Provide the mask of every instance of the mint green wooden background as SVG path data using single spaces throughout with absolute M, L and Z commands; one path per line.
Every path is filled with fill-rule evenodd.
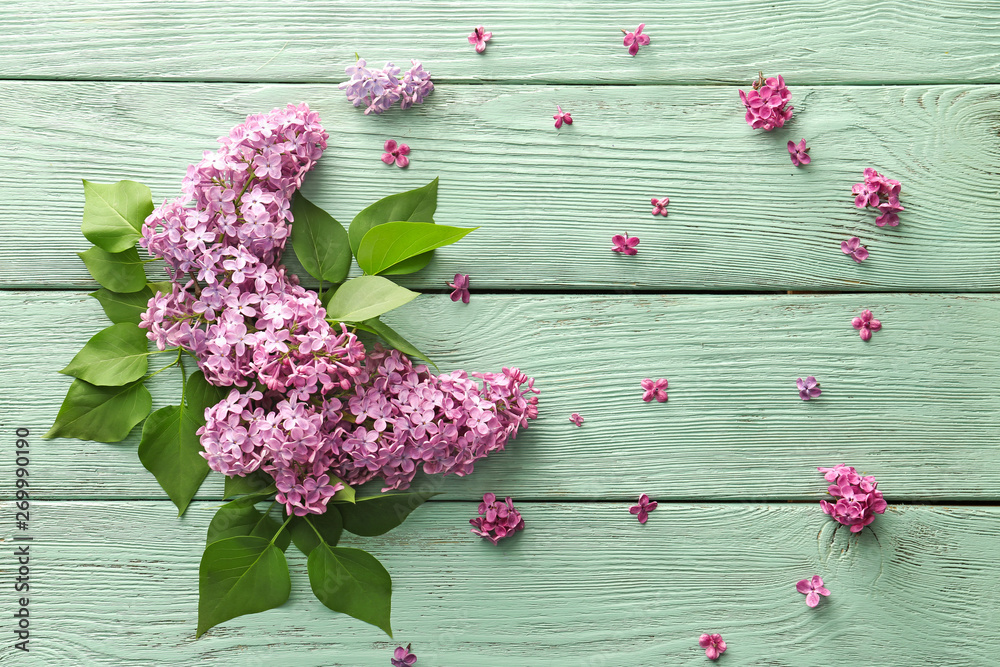
M 539 379 L 542 416 L 502 454 L 481 463 L 472 477 L 442 481 L 442 495 L 389 535 L 363 542 L 393 574 L 396 641 L 414 644 L 420 667 L 520 665 L 707 665 L 696 636 L 721 631 L 730 647 L 719 665 L 995 666 L 1000 652 L 1000 225 L 1000 2 L 843 0 L 622 2 L 243 2 L 22 0 L 4 4 L 0 26 L 0 539 L 11 553 L 14 428 L 32 429 L 32 652 L 13 651 L 9 621 L 0 622 L 0 663 L 16 665 L 262 665 L 328 666 L 387 665 L 395 644 L 371 627 L 326 610 L 310 595 L 302 558 L 292 557 L 293 598 L 279 610 L 233 620 L 194 640 L 198 565 L 205 528 L 222 495 L 219 480 L 207 482 L 183 520 L 137 460 L 135 435 L 118 445 L 42 440 L 69 382 L 55 373 L 103 322 L 89 276 L 74 254 L 88 245 L 79 232 L 81 180 L 137 179 L 151 185 L 155 200 L 175 195 L 185 168 L 244 115 L 303 100 L 319 111 L 331 135 L 330 147 L 304 189 L 342 221 L 376 197 L 442 177 L 439 221 L 482 228 L 404 282 L 431 294 L 395 314 L 391 322 L 447 368 L 488 369 L 515 364 Z M 438 87 L 425 106 L 370 119 L 351 107 L 336 86 L 355 51 L 374 63 L 422 58 Z M 860 536 L 851 536 L 819 512 L 825 484 L 813 468 L 842 461 L 878 476 L 891 508 Z M 760 69 L 787 77 L 797 114 L 785 130 L 763 135 L 746 127 L 735 91 Z M 897 229 L 877 229 L 872 214 L 853 209 L 849 188 L 867 165 L 902 180 L 906 211 Z M 515 495 L 526 517 L 527 531 L 496 548 L 471 536 L 467 524 L 483 491 Z M 409 170 L 388 169 L 377 160 L 386 138 L 404 139 L 414 149 Z M 794 589 L 795 580 L 820 573 L 834 594 L 812 611 Z M 448 301 L 443 284 L 457 271 L 472 273 L 474 292 L 468 307 Z M 865 345 L 848 322 L 863 308 L 872 308 L 886 327 Z M 670 402 L 645 405 L 637 382 L 646 376 L 670 378 Z M 643 22 L 653 42 L 630 59 L 617 30 Z M 816 404 L 798 401 L 793 380 L 808 373 L 820 377 L 825 393 Z M 791 166 L 783 143 L 805 136 L 815 161 L 804 171 Z M 643 238 L 638 257 L 613 256 L 609 236 L 626 230 Z M 872 259 L 856 266 L 837 247 L 850 234 L 867 240 Z M 642 491 L 662 502 L 643 527 L 626 510 Z M 484 55 L 477 55 L 464 38 L 479 23 L 496 35 Z M 575 124 L 556 132 L 550 119 L 557 103 L 573 113 Z M 649 197 L 670 195 L 670 217 L 650 217 Z M 8 617 L 16 594 L 0 586 L 0 617 Z M 566 419 L 575 410 L 588 420 L 579 430 Z M 3 555 L 0 578 L 11 579 L 11 558 Z M 155 404 L 170 402 L 174 387 L 164 386 Z

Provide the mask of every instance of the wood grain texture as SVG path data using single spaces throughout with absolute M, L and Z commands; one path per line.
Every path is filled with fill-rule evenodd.
M 860 536 L 851 536 L 812 505 L 661 505 L 643 527 L 627 511 L 628 503 L 519 503 L 527 529 L 496 548 L 469 533 L 468 518 L 475 515 L 475 503 L 430 502 L 396 530 L 380 538 L 345 537 L 344 545 L 365 547 L 381 559 L 393 577 L 393 641 L 374 628 L 324 608 L 311 595 L 301 554 L 288 549 L 294 590 L 282 608 L 226 622 L 196 641 L 197 567 L 213 503 L 195 503 L 183 521 L 177 519 L 169 502 L 37 502 L 33 508 L 31 603 L 31 654 L 16 654 L 8 641 L 0 645 L 0 661 L 31 667 L 189 665 L 360 667 L 387 665 L 393 647 L 412 642 L 420 663 L 437 667 L 520 666 L 652 667 L 707 664 L 696 638 L 703 632 L 721 632 L 729 645 L 725 664 L 785 667 L 845 663 L 900 667 L 991 667 L 1000 648 L 1000 565 L 994 555 L 1000 535 L 1000 507 L 892 507 Z M 794 582 L 814 574 L 820 574 L 833 594 L 809 610 Z M 9 545 L 11 526 L 5 521 L 0 534 Z M 13 512 L 12 503 L 0 503 L 4 516 Z
M 31 0 L 7 2 L 0 23 L 6 46 L 0 54 L 0 78 L 208 80 L 338 82 L 356 53 L 374 63 L 421 58 L 438 81 L 490 82 L 657 83 L 745 82 L 760 69 L 808 83 L 999 82 L 1000 4 L 992 0 L 876 0 L 784 0 L 780 3 L 734 0 L 634 1 L 610 3 L 592 0 L 553 4 L 523 0 L 500 3 L 423 0 L 411 2 L 318 1 L 279 3 L 258 0 L 218 3 L 190 0 L 67 0 L 54 4 Z M 642 21 L 653 42 L 632 59 L 623 46 L 621 29 L 633 30 Z M 495 34 L 484 55 L 476 54 L 465 38 L 480 23 Z
M 797 115 L 787 130 L 764 134 L 747 128 L 733 87 L 561 87 L 439 86 L 431 103 L 402 114 L 364 118 L 334 86 L 17 83 L 0 84 L 0 112 L 5 119 L 0 146 L 0 225 L 0 286 L 92 286 L 92 280 L 73 253 L 89 246 L 78 230 L 84 202 L 79 178 L 107 182 L 129 177 L 151 185 L 155 200 L 177 196 L 185 167 L 248 113 L 304 99 L 319 111 L 333 135 L 330 147 L 303 189 L 309 198 L 345 223 L 376 198 L 441 178 L 439 222 L 481 228 L 458 245 L 439 252 L 435 261 L 406 284 L 442 290 L 456 272 L 471 273 L 474 289 L 728 290 L 965 291 L 1000 290 L 1000 228 L 996 224 L 996 194 L 1000 189 L 1000 86 L 796 88 Z M 899 228 L 876 228 L 873 213 L 854 208 L 850 189 L 868 165 L 902 181 L 905 210 Z M 414 153 L 406 171 L 379 162 L 383 142 L 390 136 L 410 143 Z M 814 162 L 803 170 L 791 165 L 785 140 L 809 137 Z M 611 252 L 611 235 L 626 231 L 642 238 L 639 255 L 627 258 Z M 840 253 L 840 241 L 857 234 L 872 252 L 861 266 Z M 573 111 L 577 123 L 556 132 L 550 118 L 556 102 Z M 649 198 L 670 196 L 670 218 L 650 216 Z
M 475 295 L 467 306 L 441 295 L 425 296 L 390 315 L 389 323 L 439 363 L 442 369 L 493 370 L 512 364 L 538 379 L 541 418 L 499 454 L 478 464 L 474 476 L 446 479 L 439 488 L 451 498 L 474 499 L 490 489 L 528 499 L 633 499 L 644 491 L 661 499 L 820 499 L 827 489 L 814 467 L 845 462 L 876 476 L 890 500 L 1000 500 L 1000 397 L 995 388 L 1000 369 L 1000 297 L 963 295 L 764 296 L 531 296 Z M 106 326 L 97 301 L 78 293 L 1 292 L 0 327 L 4 362 L 0 367 L 0 420 L 7 431 L 23 425 L 33 430 L 36 492 L 46 498 L 163 498 L 162 492 L 134 455 L 139 433 L 116 445 L 66 440 L 38 440 L 52 422 L 71 379 L 56 374 L 93 333 Z M 869 343 L 863 343 L 849 321 L 867 306 L 885 325 Z M 669 378 L 669 402 L 643 403 L 640 379 Z M 825 390 L 820 399 L 806 403 L 798 398 L 795 379 L 815 374 Z M 177 401 L 179 380 L 170 371 L 167 382 L 154 384 L 154 408 Z M 13 472 L 13 439 L 0 440 L 0 479 Z M 219 479 L 203 487 L 201 498 L 220 498 Z M 587 422 L 579 429 L 567 420 L 572 411 L 583 414 Z

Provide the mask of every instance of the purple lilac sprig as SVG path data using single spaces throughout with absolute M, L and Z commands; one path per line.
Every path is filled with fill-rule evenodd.
M 874 515 L 884 513 L 887 508 L 887 504 L 877 486 L 877 482 L 873 476 L 862 476 L 853 467 L 842 464 L 829 468 L 821 467 L 817 468 L 831 484 L 827 492 L 837 500 L 834 504 L 823 500 L 819 501 L 823 511 L 843 525 L 849 526 L 851 532 L 860 532 L 874 520 Z
M 739 90 L 740 99 L 746 109 L 745 120 L 754 129 L 763 129 L 767 131 L 782 127 L 792 117 L 794 107 L 787 105 L 791 98 L 791 93 L 781 76 L 766 78 L 760 73 L 758 79 L 753 83 L 750 91 Z
M 380 114 L 388 110 L 398 101 L 401 109 L 405 110 L 415 104 L 421 104 L 434 89 L 430 76 L 419 61 L 411 60 L 411 68 L 406 72 L 401 74 L 400 68 L 389 61 L 382 69 L 368 68 L 364 58 L 345 68 L 350 80 L 340 83 L 339 88 L 345 91 L 348 99 L 356 107 L 364 106 L 366 115 L 370 113 Z
M 407 488 L 419 468 L 430 474 L 469 474 L 476 461 L 501 448 L 538 413 L 533 381 L 516 369 L 470 375 L 461 370 L 436 376 L 395 350 L 367 349 L 344 325 L 332 326 L 315 292 L 302 288 L 280 263 L 292 219 L 290 199 L 326 147 L 327 136 L 316 114 L 305 105 L 291 106 L 251 117 L 220 140 L 221 148 L 190 168 L 182 184 L 183 195 L 156 208 L 143 224 L 141 245 L 167 262 L 172 288 L 151 298 L 140 324 L 158 348 L 179 347 L 192 353 L 210 384 L 232 388 L 227 397 L 205 411 L 206 423 L 197 431 L 209 467 L 228 476 L 244 476 L 260 469 L 274 478 L 278 500 L 290 515 L 323 514 L 330 498 L 346 484 L 384 479 L 384 490 Z
M 479 516 L 470 520 L 470 524 L 474 527 L 471 532 L 490 541 L 495 545 L 502 539 L 524 529 L 524 522 L 522 516 L 514 507 L 512 498 L 508 497 L 502 502 L 498 502 L 494 493 L 485 493 L 478 509 Z
M 852 192 L 855 196 L 855 207 L 860 208 L 872 207 L 878 210 L 879 214 L 874 221 L 878 227 L 899 225 L 899 213 L 906 209 L 898 202 L 902 184 L 899 181 L 885 177 L 873 168 L 866 168 L 863 173 L 865 181 L 852 185 Z

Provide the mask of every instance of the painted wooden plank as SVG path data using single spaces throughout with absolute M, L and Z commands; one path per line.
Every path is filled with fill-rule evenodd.
M 627 503 L 520 503 L 527 529 L 496 548 L 469 533 L 468 518 L 475 515 L 475 503 L 429 503 L 389 535 L 369 540 L 347 536 L 342 544 L 368 548 L 393 575 L 393 642 L 376 629 L 323 608 L 310 594 L 303 557 L 289 548 L 293 587 L 290 601 L 281 608 L 227 622 L 195 641 L 198 566 L 212 503 L 196 503 L 182 522 L 166 502 L 37 502 L 32 509 L 31 652 L 23 656 L 8 641 L 0 645 L 0 660 L 35 667 L 63 665 L 294 665 L 312 667 L 387 665 L 394 646 L 412 642 L 421 664 L 446 666 L 549 665 L 645 667 L 708 664 L 696 641 L 702 632 L 721 632 L 729 645 L 725 664 L 797 667 L 847 662 L 885 666 L 973 667 L 994 665 L 1000 642 L 1000 565 L 994 555 L 1000 535 L 1000 508 L 893 506 L 860 536 L 852 536 L 810 505 L 662 505 L 643 527 L 627 512 Z M 814 574 L 820 574 L 833 594 L 809 610 L 794 582 Z M 4 521 L 1 534 L 9 545 L 12 527 Z M 5 517 L 13 511 L 11 503 L 0 503 Z
M 474 295 L 468 306 L 439 295 L 422 297 L 391 316 L 390 323 L 438 362 L 443 369 L 492 370 L 511 364 L 538 378 L 541 418 L 501 453 L 479 464 L 472 477 L 446 479 L 440 488 L 451 498 L 473 499 L 493 488 L 524 498 L 629 499 L 645 491 L 662 499 L 814 499 L 823 497 L 827 488 L 814 467 L 845 462 L 877 476 L 887 497 L 894 500 L 1000 500 L 1000 399 L 994 381 L 1000 374 L 1000 296 L 880 295 L 854 296 L 552 296 Z M 163 494 L 135 457 L 137 434 L 116 445 L 64 440 L 42 441 L 71 380 L 56 373 L 105 322 L 96 301 L 80 293 L 0 292 L 0 344 L 5 354 L 0 370 L 0 417 L 5 433 L 23 425 L 33 431 L 36 492 L 46 498 L 163 498 Z M 862 342 L 849 322 L 866 306 L 885 324 L 869 343 Z M 641 378 L 669 378 L 669 401 L 664 404 L 642 402 Z M 795 379 L 815 374 L 825 390 L 820 399 L 806 403 L 798 398 Z M 13 437 L 0 439 L 0 480 L 13 473 Z M 154 408 L 174 401 L 180 393 L 175 379 L 154 393 Z M 201 498 L 220 498 L 219 482 L 205 485 Z M 582 429 L 567 421 L 573 411 L 587 419 Z
M 1000 230 L 995 223 L 1000 177 L 1000 153 L 996 149 L 998 86 L 797 88 L 799 112 L 787 132 L 755 133 L 744 124 L 735 89 L 718 87 L 565 87 L 439 86 L 432 103 L 403 114 L 371 119 L 349 105 L 335 86 L 13 83 L 0 85 L 0 113 L 5 119 L 0 151 L 0 225 L 0 286 L 86 286 L 94 283 L 73 253 L 89 246 L 78 230 L 83 200 L 79 178 L 106 182 L 130 177 L 150 184 L 156 200 L 176 196 L 185 167 L 246 114 L 303 99 L 318 109 L 333 134 L 329 150 L 304 187 L 308 196 L 345 223 L 376 198 L 441 177 L 439 222 L 482 227 L 439 258 L 407 284 L 441 290 L 456 272 L 471 273 L 474 289 L 775 290 L 895 290 L 968 291 L 1000 289 Z M 898 228 L 876 228 L 872 212 L 854 209 L 850 188 L 870 165 L 902 181 L 906 211 Z M 403 171 L 378 161 L 385 138 L 405 139 L 413 149 L 411 166 Z M 810 140 L 814 162 L 805 170 L 792 167 L 784 143 L 802 136 Z M 637 257 L 612 254 L 610 236 L 627 231 L 643 239 Z M 856 234 L 870 247 L 871 257 L 860 266 L 841 253 L 839 243 Z M 556 102 L 573 111 L 577 122 L 556 132 L 550 117 Z M 670 218 L 650 216 L 649 198 L 670 196 Z
M 356 0 L 280 4 L 258 0 L 218 3 L 183 0 L 110 0 L 98 3 L 70 0 L 55 5 L 34 0 L 7 2 L 0 24 L 6 47 L 0 55 L 0 78 L 56 78 L 337 82 L 356 52 L 375 63 L 421 58 L 439 81 L 632 82 L 650 83 L 743 82 L 761 69 L 810 83 L 999 82 L 1000 4 L 991 0 L 936 0 L 932 2 L 833 0 L 820 4 L 807 0 L 774 2 L 731 0 L 690 0 L 667 3 L 645 0 L 610 3 L 591 0 L 553 5 L 531 1 L 442 3 L 430 0 L 373 4 Z M 622 46 L 622 29 L 632 30 L 643 21 L 653 43 L 633 59 Z M 476 54 L 465 38 L 480 23 L 495 34 L 484 55 Z

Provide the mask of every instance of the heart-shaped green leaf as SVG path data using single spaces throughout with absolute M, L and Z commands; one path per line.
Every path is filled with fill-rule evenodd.
M 282 605 L 289 597 L 291 584 L 287 563 L 283 551 L 262 537 L 243 535 L 220 540 L 207 545 L 200 564 L 199 583 L 198 637 L 215 625 L 242 615 L 261 612 Z
M 410 492 L 406 493 L 385 493 L 356 499 L 354 504 L 338 504 L 337 507 L 341 514 L 345 530 L 365 537 L 381 535 L 402 524 L 409 514 L 431 497 L 438 494 L 434 492 Z
M 43 438 L 70 437 L 109 443 L 121 441 L 128 435 L 132 428 L 149 414 L 152 404 L 151 396 L 141 380 L 119 387 L 99 386 L 77 379 L 72 383 L 57 416 L 55 424 Z
M 305 270 L 314 277 L 333 283 L 340 283 L 346 278 L 350 269 L 352 255 L 347 233 L 341 224 L 326 212 L 303 197 L 301 193 L 297 193 L 293 199 L 292 210 L 294 221 L 291 234 L 292 245 L 296 255 Z
M 363 550 L 331 546 L 321 541 L 309 554 L 307 566 L 311 587 L 317 598 L 329 608 L 382 628 L 391 638 L 392 634 L 390 622 L 392 581 L 389 574 L 376 558 Z
M 223 498 L 227 499 L 240 495 L 264 493 L 268 492 L 272 493 L 277 490 L 273 486 L 274 482 L 272 478 L 262 471 L 258 470 L 241 477 L 237 476 L 233 477 L 225 477 Z
M 89 295 L 98 300 L 109 320 L 115 323 L 126 323 L 139 324 L 142 315 L 148 308 L 148 301 L 154 295 L 147 286 L 143 286 L 139 291 L 127 293 L 120 293 L 111 291 L 103 287 Z
M 438 186 L 438 179 L 436 178 L 427 185 L 416 189 L 386 197 L 372 204 L 357 214 L 351 224 L 348 232 L 351 251 L 357 255 L 362 239 L 373 227 L 392 221 L 407 221 L 434 224 L 433 216 L 436 210 Z
M 140 378 L 145 374 L 148 365 L 147 339 L 144 331 L 134 324 L 128 323 L 120 323 L 111 326 L 95 334 L 61 373 L 79 378 L 95 385 L 106 386 L 119 386 Z
M 152 473 L 182 514 L 210 471 L 207 461 L 200 454 L 203 450 L 196 430 L 205 424 L 204 410 L 217 403 L 226 395 L 223 390 L 208 383 L 200 370 L 188 378 L 184 391 L 184 399 L 181 406 L 167 406 L 152 413 L 145 422 L 137 454 L 144 467 Z
M 125 180 L 112 184 L 96 183 L 84 180 L 85 202 L 81 229 L 85 237 L 95 245 L 110 253 L 122 252 L 133 246 L 140 237 L 143 222 L 152 212 L 154 208 L 149 188 L 141 183 Z
M 373 227 L 362 240 L 356 255 L 359 267 L 368 275 L 377 275 L 404 261 L 435 249 L 458 241 L 476 228 L 461 228 L 410 222 L 390 222 Z
M 403 305 L 416 298 L 419 294 L 404 288 L 381 276 L 360 276 L 344 283 L 330 296 L 326 308 L 328 318 L 339 322 L 361 322 L 377 316 Z
M 146 276 L 142 262 L 135 247 L 131 247 L 121 252 L 110 253 L 96 246 L 86 251 L 78 253 L 92 275 L 100 285 L 114 292 L 135 292 L 143 289 L 146 284 Z

